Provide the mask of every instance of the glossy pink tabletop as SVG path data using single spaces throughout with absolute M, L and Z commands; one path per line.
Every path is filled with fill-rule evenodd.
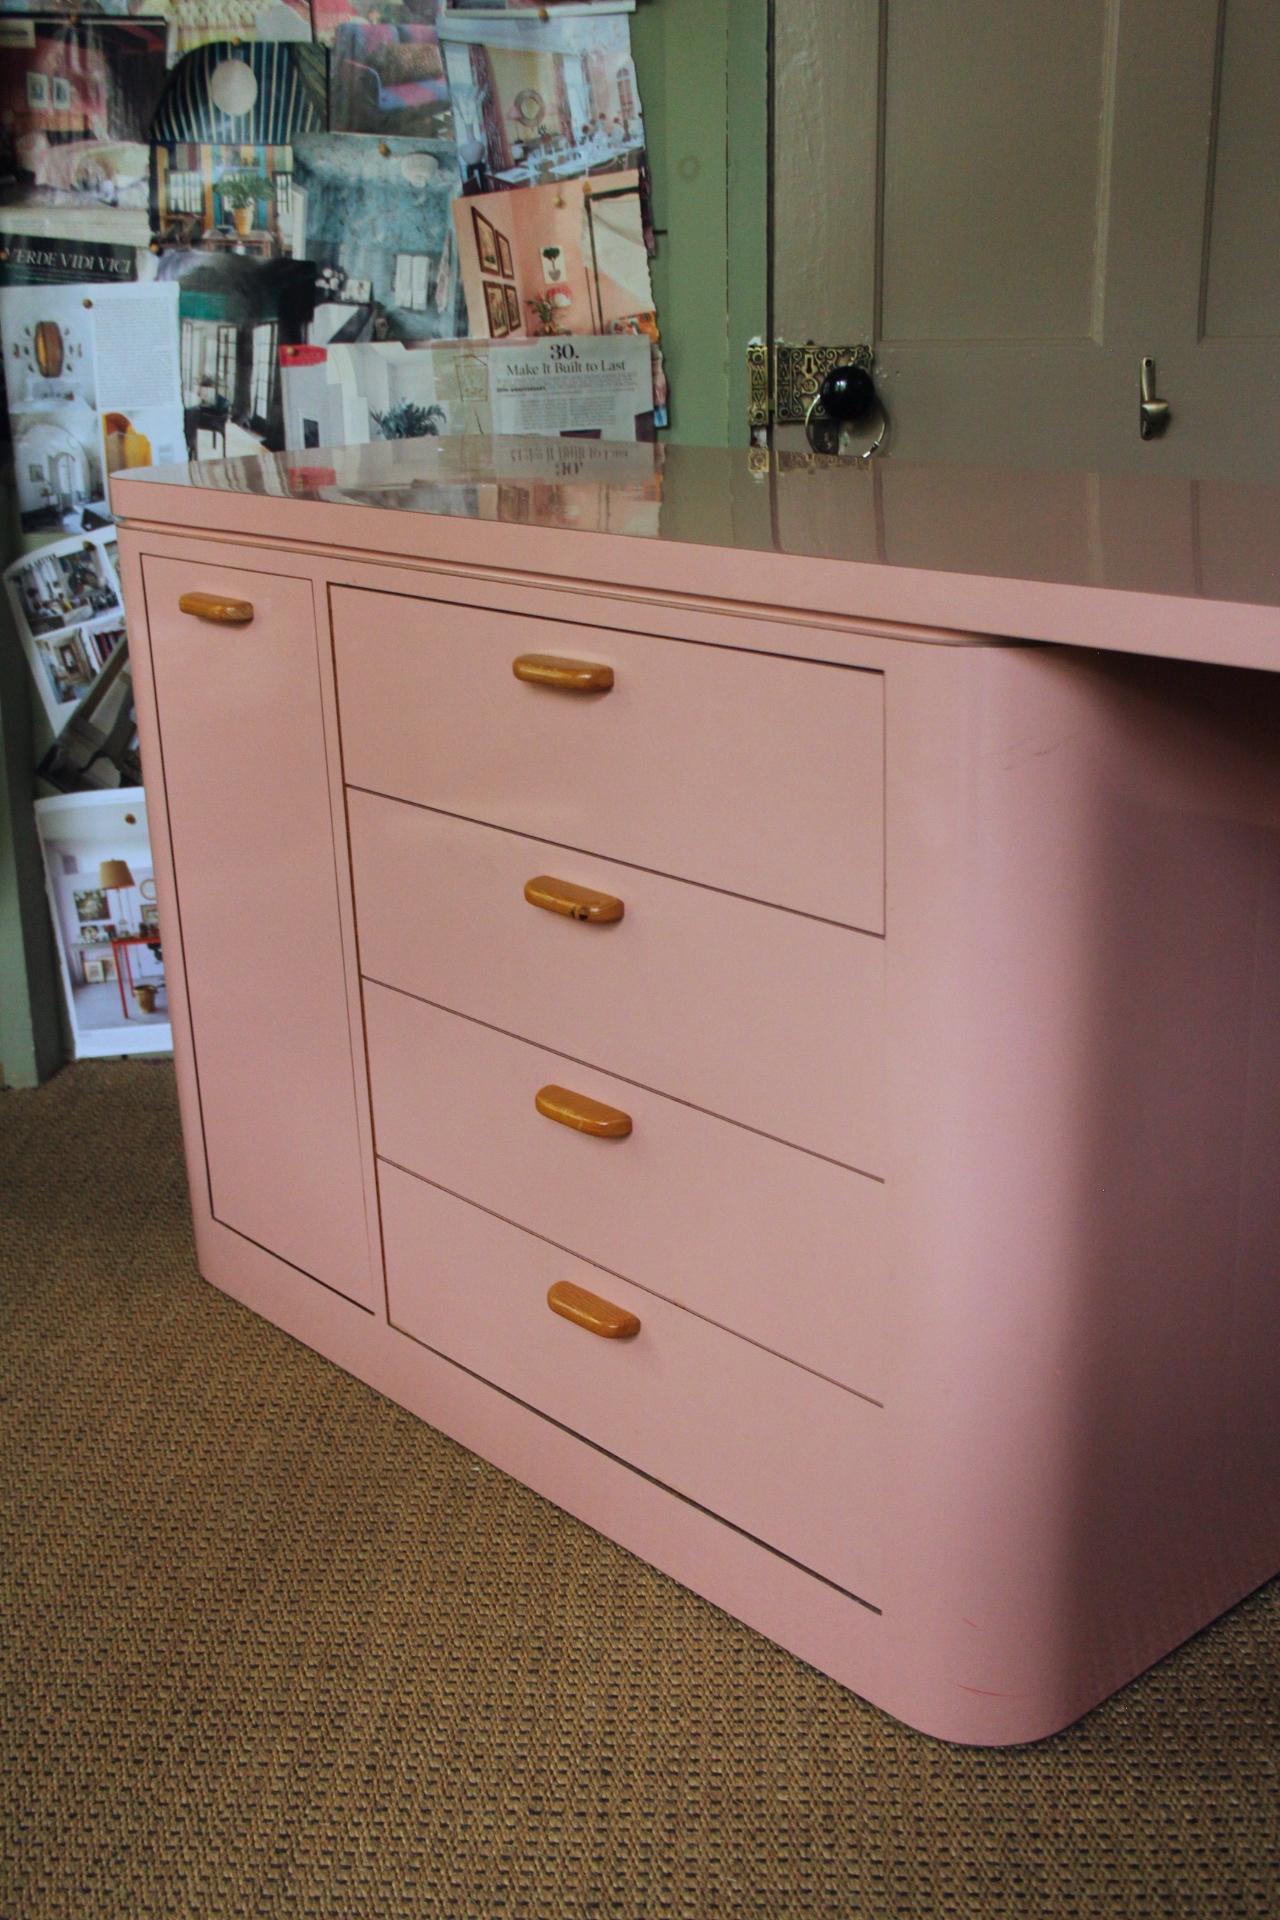
M 1280 659 L 1280 488 L 1154 475 L 919 466 L 884 459 L 866 463 L 743 450 L 512 438 L 423 440 L 244 458 L 113 475 L 111 496 L 120 519 L 237 537 L 340 546 L 370 555 L 569 577 L 589 583 L 924 627 L 1278 669 Z

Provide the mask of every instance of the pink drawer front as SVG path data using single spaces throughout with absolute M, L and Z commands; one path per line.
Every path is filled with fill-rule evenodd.
M 883 1173 L 883 940 L 389 799 L 353 791 L 348 796 L 361 966 L 365 976 L 868 1173 Z M 614 924 L 590 925 L 529 905 L 524 883 L 542 874 L 623 899 L 625 916 Z
M 390 1317 L 395 1326 L 622 1459 L 874 1605 L 880 1584 L 882 1410 L 383 1162 L 379 1167 Z M 633 1339 L 602 1339 L 549 1310 L 548 1288 L 569 1281 L 638 1316 L 641 1330 Z
M 389 989 L 366 983 L 366 1022 L 377 1146 L 381 1156 L 798 1363 L 877 1399 L 882 1386 L 885 1255 L 881 1183 Z M 625 1138 L 593 1138 L 537 1111 L 535 1095 L 554 1085 L 628 1115 L 633 1129 Z
M 883 681 L 879 673 L 561 622 L 364 590 L 334 588 L 332 601 L 346 777 L 352 784 L 868 930 L 883 931 Z M 609 665 L 615 682 L 608 692 L 568 693 L 525 683 L 513 675 L 513 659 L 528 652 Z

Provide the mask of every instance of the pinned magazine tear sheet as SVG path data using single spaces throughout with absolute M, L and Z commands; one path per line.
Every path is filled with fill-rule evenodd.
M 17 500 L 24 544 L 29 548 L 75 533 L 89 533 L 111 522 L 106 481 L 116 469 L 180 461 L 185 456 L 178 372 L 177 287 L 134 282 L 0 287 L 0 323 L 13 443 Z
M 95 0 L 88 6 L 84 0 L 51 0 L 39 13 L 72 18 L 87 13 L 121 16 L 136 12 L 166 24 L 170 59 L 206 42 L 229 40 L 306 41 L 312 39 L 311 8 L 307 0 L 147 0 L 135 5 L 132 0 Z M 0 0 L 0 15 L 31 12 L 28 0 Z
M 0 173 L 9 173 L 13 181 L 5 199 L 35 208 L 96 209 L 105 227 L 112 212 L 146 209 L 151 123 L 166 80 L 166 29 L 163 21 L 74 16 L 63 18 L 6 12 L 0 16 L 0 56 L 4 74 L 0 97 L 0 148 L 8 148 Z
M 172 1051 L 172 1040 L 145 797 L 141 787 L 111 791 L 83 792 L 36 800 L 35 811 L 75 1058 Z
M 564 9 L 544 22 L 537 13 L 442 15 L 440 32 L 454 113 L 454 133 L 467 174 L 467 192 L 488 192 L 564 181 L 638 168 L 643 164 L 645 137 L 627 20 L 595 17 L 596 7 L 567 16 Z
M 167 251 L 159 258 L 158 276 L 177 288 L 185 458 L 204 461 L 282 448 L 284 439 L 279 360 L 280 347 L 303 341 L 316 308 L 316 274 L 314 265 L 287 257 L 259 258 L 200 248 Z
M 304 42 L 313 39 L 309 0 L 155 0 L 145 0 L 145 11 L 161 16 L 168 22 L 171 59 L 211 42 Z
M 570 340 L 533 340 L 501 345 L 461 342 L 411 348 L 395 343 L 303 348 L 282 353 L 287 448 L 302 451 L 388 440 L 445 438 L 460 435 L 529 434 L 623 441 L 653 437 L 651 358 L 647 342 L 632 335 Z
M 332 47 L 331 131 L 451 138 L 453 128 L 450 92 L 439 36 L 434 26 L 418 17 L 410 18 L 389 8 L 378 8 L 378 19 L 346 19 L 337 27 Z
M 461 271 L 473 337 L 615 335 L 640 337 L 648 343 L 652 364 L 652 402 L 657 426 L 666 423 L 666 388 L 643 223 L 640 174 L 633 170 L 607 176 L 461 198 L 453 206 Z
M 466 334 L 466 310 L 459 272 L 452 210 L 460 185 L 456 150 L 450 142 L 404 138 L 374 139 L 352 133 L 300 136 L 293 145 L 293 252 L 317 266 L 319 306 L 310 338 L 314 344 L 455 339 Z
M 44 713 L 55 734 L 61 731 L 125 638 L 124 615 L 115 567 L 115 540 L 109 529 L 46 545 L 17 559 L 4 572 L 4 583 L 20 639 Z
M 323 132 L 328 120 L 328 57 L 323 48 L 283 44 L 235 45 L 224 42 L 199 47 L 176 66 L 158 110 L 152 132 L 151 222 L 159 247 L 201 247 L 254 259 L 275 258 L 291 249 L 293 141 L 303 134 Z
M 652 367 L 649 342 L 636 336 L 583 337 L 571 340 L 543 340 L 491 347 L 489 361 L 492 432 L 500 435 L 527 434 L 622 441 L 653 437 Z
M 141 786 L 142 778 L 132 680 L 126 647 L 120 646 L 37 767 L 38 795 Z

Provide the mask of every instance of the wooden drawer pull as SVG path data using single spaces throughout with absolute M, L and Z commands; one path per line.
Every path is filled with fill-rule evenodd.
M 620 921 L 624 914 L 624 904 L 621 899 L 548 876 L 538 876 L 528 881 L 524 888 L 524 899 L 539 908 L 593 924 L 602 924 Z
M 531 684 L 571 693 L 608 692 L 614 685 L 614 669 L 607 665 L 552 655 L 524 654 L 513 660 L 513 672 L 518 679 Z
M 557 1085 L 548 1085 L 539 1090 L 535 1097 L 536 1110 L 542 1115 L 560 1124 L 593 1137 L 603 1139 L 624 1139 L 634 1130 L 631 1117 L 622 1111 Z
M 254 619 L 254 608 L 250 602 L 215 594 L 200 592 L 190 592 L 180 595 L 179 610 L 201 619 L 220 624 L 243 626 Z
M 552 1285 L 547 1294 L 547 1302 L 553 1311 L 598 1336 L 613 1339 L 630 1339 L 639 1333 L 641 1323 L 636 1315 L 571 1282 L 563 1281 Z

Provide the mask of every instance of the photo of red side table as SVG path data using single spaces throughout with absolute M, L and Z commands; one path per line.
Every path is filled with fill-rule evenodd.
M 139 946 L 153 949 L 159 957 L 161 940 L 154 934 L 137 934 L 133 935 L 113 935 L 110 940 L 124 1017 L 131 1018 L 129 1001 L 135 987 L 128 955 L 128 948 Z M 164 986 L 163 975 L 153 983 L 157 990 Z

